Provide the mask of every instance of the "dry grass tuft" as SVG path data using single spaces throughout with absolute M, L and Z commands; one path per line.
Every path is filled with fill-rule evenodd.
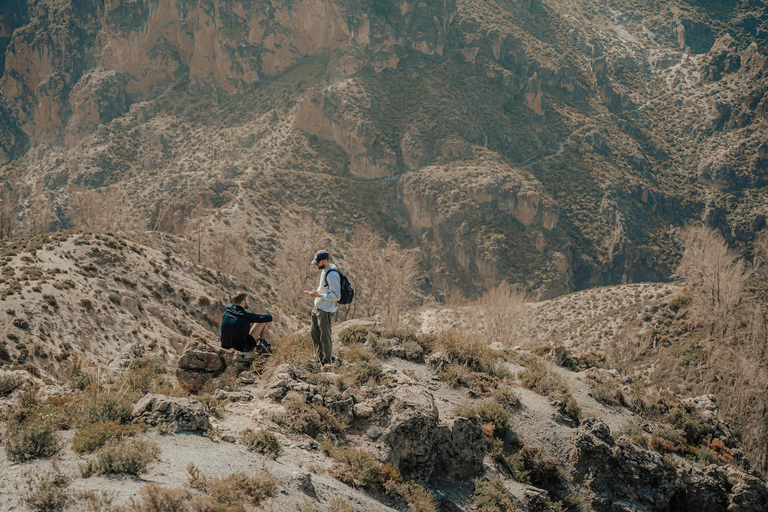
M 217 502 L 228 505 L 235 506 L 245 503 L 257 506 L 265 499 L 272 496 L 276 493 L 278 486 L 278 479 L 265 470 L 253 476 L 249 476 L 241 472 L 231 474 L 223 478 L 214 477 L 203 475 L 194 464 L 190 463 L 188 470 L 190 487 L 197 489 L 211 495 Z
M 286 410 L 282 413 L 274 414 L 274 420 L 279 424 L 286 427 L 295 432 L 302 433 L 312 436 L 326 432 L 341 434 L 349 427 L 349 419 L 328 409 L 323 406 L 315 404 L 308 404 L 299 397 L 292 398 L 288 397 L 282 402 Z
M 276 436 L 270 431 L 263 429 L 256 431 L 250 429 L 246 429 L 241 436 L 242 443 L 250 450 L 260 453 L 273 459 L 277 459 L 283 452 L 282 448 Z
M 94 475 L 111 474 L 126 474 L 137 476 L 145 472 L 150 464 L 159 458 L 160 450 L 159 446 L 151 441 L 139 439 L 132 439 L 106 445 L 97 451 L 96 457 L 80 467 L 82 478 L 87 478 Z

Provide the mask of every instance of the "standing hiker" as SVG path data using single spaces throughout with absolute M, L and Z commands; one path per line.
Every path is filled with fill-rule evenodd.
M 320 282 L 316 291 L 307 291 L 303 292 L 314 298 L 314 307 L 311 313 L 312 328 L 311 332 L 315 353 L 321 364 L 326 364 L 332 362 L 332 339 L 331 324 L 337 310 L 339 301 L 341 297 L 341 275 L 336 266 L 330 263 L 328 251 L 321 250 L 316 253 L 311 263 L 321 271 Z
M 221 336 L 222 348 L 226 349 L 231 348 L 244 352 L 250 352 L 254 350 L 261 354 L 271 352 L 271 347 L 267 338 L 269 331 L 269 324 L 274 319 L 268 314 L 258 314 L 249 312 L 249 295 L 245 292 L 239 292 L 232 297 L 232 303 L 226 306 L 222 315 L 221 328 Z

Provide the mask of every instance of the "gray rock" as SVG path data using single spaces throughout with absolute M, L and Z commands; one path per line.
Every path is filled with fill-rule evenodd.
M 235 402 L 250 401 L 254 398 L 251 394 L 245 391 L 235 392 L 231 392 L 221 389 L 215 391 L 214 395 L 217 400 L 222 401 Z
M 450 363 L 446 355 L 442 352 L 435 352 L 431 354 L 427 360 L 427 366 L 436 372 L 442 371 L 445 367 L 449 365 Z
M 124 347 L 113 361 L 108 365 L 107 372 L 113 377 L 118 375 L 127 368 L 128 368 L 133 360 L 144 355 L 144 347 L 142 343 L 138 342 L 134 342 Z
M 224 442 L 231 443 L 235 443 L 236 441 L 235 437 L 231 435 L 225 435 L 220 439 Z
M 307 471 L 292 472 L 290 479 L 291 484 L 301 492 L 312 497 L 316 496 L 316 491 L 312 481 L 311 473 Z
M 440 432 L 435 444 L 435 471 L 443 476 L 460 480 L 469 480 L 481 474 L 483 470 L 483 462 L 486 452 L 486 448 L 483 436 L 482 424 L 479 418 L 466 418 L 460 417 L 445 425 L 441 425 Z
M 379 438 L 382 434 L 382 431 L 380 427 L 376 425 L 372 425 L 366 430 L 366 434 L 369 438 L 374 440 Z
M 354 405 L 353 410 L 354 416 L 358 418 L 368 418 L 373 415 L 374 412 L 373 407 L 366 403 L 358 403 Z
M 211 426 L 208 415 L 202 403 L 196 400 L 185 398 L 170 397 L 156 394 L 147 394 L 134 407 L 132 413 L 134 421 L 142 421 L 150 425 L 156 426 L 160 425 L 168 427 L 174 432 L 187 431 L 192 432 L 209 430 Z
M 396 390 L 394 398 L 390 406 L 390 421 L 384 437 L 385 441 L 390 449 L 389 459 L 395 468 L 405 475 L 415 478 L 425 478 L 431 473 L 432 465 L 431 456 L 438 430 L 438 411 L 433 396 L 428 392 L 416 386 L 401 386 Z

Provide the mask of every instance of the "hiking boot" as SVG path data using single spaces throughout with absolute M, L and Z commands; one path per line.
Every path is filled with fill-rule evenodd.
M 263 338 L 261 338 L 256 342 L 264 348 L 264 352 L 267 353 L 272 353 L 272 349 L 271 345 L 268 340 L 269 339 Z

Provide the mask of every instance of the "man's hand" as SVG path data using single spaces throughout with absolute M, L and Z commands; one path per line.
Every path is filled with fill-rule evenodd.
M 304 293 L 312 297 L 319 298 L 317 297 L 321 297 L 320 293 L 319 293 L 316 291 L 306 291 L 305 289 Z

